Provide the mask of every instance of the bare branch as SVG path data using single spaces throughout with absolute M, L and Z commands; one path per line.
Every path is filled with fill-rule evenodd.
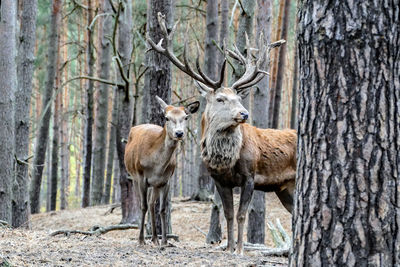
M 68 236 L 72 234 L 79 234 L 91 236 L 99 236 L 108 232 L 117 230 L 138 229 L 138 225 L 134 224 L 121 224 L 119 225 L 113 225 L 105 227 L 95 226 L 91 228 L 91 229 L 87 231 L 77 230 L 59 230 L 54 232 L 50 234 L 50 236 L 54 236 L 62 234 L 66 236 Z
M 72 81 L 79 79 L 84 79 L 91 80 L 99 82 L 110 85 L 123 86 L 124 86 L 123 84 L 116 82 L 99 78 L 87 76 L 76 76 L 78 77 L 74 77 L 68 80 L 61 85 L 61 89 L 62 88 L 67 84 Z

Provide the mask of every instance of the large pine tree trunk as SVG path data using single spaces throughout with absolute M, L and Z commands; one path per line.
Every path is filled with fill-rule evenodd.
M 142 122 L 155 124 L 163 126 L 165 122 L 165 118 L 160 107 L 155 98 L 156 95 L 163 99 L 169 104 L 171 100 L 171 65 L 169 60 L 162 55 L 154 51 L 149 51 L 146 55 L 146 65 L 148 69 L 145 75 L 144 95 L 142 107 Z M 166 16 L 167 23 L 167 27 L 172 27 L 173 15 L 173 8 L 171 0 L 149 0 L 147 6 L 147 31 L 152 40 L 159 40 L 163 37 L 157 18 L 157 13 L 160 12 Z M 159 199 L 156 203 L 156 223 L 157 233 L 161 233 L 161 221 L 159 213 Z M 171 208 L 171 204 L 168 200 L 167 207 L 167 214 L 166 218 L 168 226 L 167 233 L 169 233 L 171 228 L 170 214 Z
M 265 236 L 265 192 L 259 191 L 254 191 L 252 199 L 248 211 L 249 214 L 248 219 L 247 238 L 248 242 L 264 244 Z M 252 108 L 252 124 L 257 127 L 262 128 L 268 128 L 268 105 L 269 100 L 268 96 L 269 86 L 269 77 L 267 76 L 257 84 L 254 90 L 254 104 Z M 258 38 L 262 33 L 264 38 L 261 42 L 270 43 L 271 27 L 271 18 L 272 0 L 257 0 L 256 34 Z M 263 62 L 263 69 L 269 70 L 269 62 Z M 259 48 L 263 44 L 258 44 Z
M 289 266 L 400 266 L 400 221 L 399 217 L 400 195 L 400 44 L 399 1 L 384 2 L 375 0 L 349 2 L 332 6 L 330 1 L 317 1 L 306 0 L 300 4 L 298 37 L 300 80 L 298 160 L 295 204 L 293 217 L 293 246 Z
M 14 119 L 14 111 L 15 91 L 17 90 L 16 41 L 17 10 L 15 0 L 3 0 L 1 4 L 0 13 L 0 32 L 1 34 L 0 43 L 0 120 L 1 124 L 0 129 L 0 215 L 0 220 L 7 221 L 11 226 L 12 220 L 12 209 L 11 205 L 12 193 L 12 185 L 14 178 L 14 152 L 15 154 L 14 137 L 15 128 Z
M 93 186 L 93 194 L 95 190 L 97 195 L 102 198 L 102 203 L 105 199 L 103 193 L 103 185 L 105 178 L 106 152 L 108 117 L 108 94 L 110 86 L 102 83 L 98 86 L 98 93 L 96 109 L 96 118 L 95 122 L 96 132 L 95 140 L 93 150 L 93 174 L 92 183 L 93 185 L 97 184 L 99 187 Z M 108 80 L 109 78 L 111 54 L 111 46 L 109 38 L 112 33 L 112 15 L 103 17 L 102 24 L 99 35 L 100 37 L 100 55 L 99 59 L 100 63 L 99 76 L 100 78 Z M 103 0 L 102 7 L 104 13 L 111 13 L 112 9 L 109 0 Z
M 62 4 L 63 0 L 52 0 L 52 8 L 50 24 L 49 43 L 49 48 L 47 60 L 48 62 L 46 74 L 46 80 L 45 91 L 43 96 L 41 118 L 39 127 L 38 128 L 38 136 L 36 140 L 35 151 L 33 163 L 33 167 L 30 191 L 30 199 L 31 213 L 36 213 L 40 212 L 40 191 L 45 157 L 46 159 L 46 153 L 49 136 L 49 126 L 51 114 L 51 98 L 54 91 L 54 85 L 56 73 L 56 66 L 58 54 L 57 53 L 59 38 L 58 39 L 60 25 Z
M 206 238 L 206 243 L 212 244 L 219 243 L 222 239 L 222 229 L 220 221 L 220 218 L 222 214 L 222 203 L 221 199 L 217 190 L 214 190 L 213 205 L 212 205 L 210 221 L 209 228 Z M 229 21 L 229 0 L 221 0 L 220 4 L 221 8 L 220 30 L 219 44 L 222 49 L 225 41 L 225 45 L 228 45 Z M 221 65 L 225 57 L 222 53 L 219 53 L 217 59 L 218 57 L 218 66 L 222 66 Z M 197 149 L 199 157 L 202 162 L 200 155 L 200 149 Z
M 13 189 L 12 216 L 13 216 L 12 223 L 13 227 L 30 227 L 29 218 L 30 211 L 29 202 L 29 188 L 28 167 L 25 163 L 29 156 L 29 132 L 30 124 L 29 120 L 30 112 L 30 104 L 32 89 L 32 80 L 34 68 L 34 55 L 36 35 L 37 0 L 22 0 L 20 13 L 21 13 L 19 46 L 18 57 L 18 85 L 15 97 L 15 151 L 17 159 L 21 161 L 16 163 L 15 178 Z
M 121 193 L 122 219 L 121 223 L 138 223 L 140 216 L 139 200 L 134 189 L 132 179 L 130 179 L 125 167 L 124 160 L 124 156 L 126 141 L 128 137 L 132 122 L 133 114 L 133 101 L 134 101 L 129 83 L 125 82 L 125 86 L 120 86 L 117 88 L 118 106 L 118 120 L 116 130 L 116 140 L 117 152 L 119 161 Z M 118 41 L 118 52 L 120 55 L 123 67 L 123 71 L 128 79 L 130 76 L 130 64 L 132 49 L 132 2 L 128 0 L 123 0 L 118 23 L 118 32 L 119 36 Z M 119 82 L 123 82 L 121 75 L 119 75 Z

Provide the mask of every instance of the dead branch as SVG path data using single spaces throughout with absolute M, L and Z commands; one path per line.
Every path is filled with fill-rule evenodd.
M 207 233 L 206 233 L 197 226 L 195 224 L 194 227 L 196 229 L 205 236 L 207 236 Z
M 290 247 L 278 248 L 269 248 L 264 245 L 260 244 L 245 243 L 243 247 L 245 251 L 256 251 L 258 255 L 267 256 L 288 256 L 289 251 Z M 224 244 L 214 248 L 213 251 L 225 250 L 227 246 L 227 243 Z
M 167 239 L 172 239 L 177 242 L 179 242 L 179 236 L 174 234 L 167 234 Z M 147 239 L 147 240 L 152 238 L 152 235 L 147 235 L 146 234 L 145 239 Z M 162 235 L 158 235 L 158 238 L 161 239 L 162 237 Z
M 108 210 L 103 214 L 106 215 L 113 213 L 113 212 L 116 208 L 120 208 L 121 206 L 121 204 L 119 203 L 112 205 L 109 210 Z
M 1 220 L 0 221 L 0 226 L 3 227 L 11 227 L 9 223 L 7 221 Z
M 68 83 L 75 80 L 80 79 L 86 79 L 95 81 L 110 85 L 123 86 L 124 86 L 123 84 L 116 82 L 99 78 L 87 76 L 76 76 L 78 77 L 74 77 L 68 80 L 61 85 L 61 89 L 62 88 Z
M 134 224 L 122 224 L 118 225 L 113 225 L 105 227 L 97 226 L 93 226 L 90 230 L 86 231 L 78 230 L 59 230 L 54 232 L 50 234 L 50 236 L 54 236 L 58 235 L 63 234 L 66 236 L 68 236 L 72 234 L 80 234 L 90 236 L 99 236 L 108 232 L 118 230 L 139 229 L 138 225 Z

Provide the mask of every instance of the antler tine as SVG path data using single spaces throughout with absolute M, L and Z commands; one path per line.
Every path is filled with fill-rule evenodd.
M 227 61 L 225 57 L 220 71 L 220 78 L 217 84 L 217 85 L 219 89 L 222 85 L 224 81 L 225 74 L 226 62 Z
M 199 57 L 200 57 L 199 46 L 198 42 L 196 42 L 197 55 L 196 62 L 196 67 L 198 71 L 198 72 L 202 78 L 206 81 L 205 84 L 212 87 L 213 89 L 216 85 L 218 83 L 214 81 L 205 74 L 202 70 L 200 66 L 200 62 Z
M 176 22 L 169 33 L 166 24 L 166 17 L 158 11 L 157 17 L 160 28 L 164 38 L 160 40 L 157 44 L 151 39 L 149 33 L 146 33 L 147 42 L 150 46 L 149 50 L 154 50 L 159 53 L 165 56 L 177 67 L 182 71 L 197 81 L 206 85 L 214 89 L 218 89 L 222 84 L 223 78 L 218 81 L 214 81 L 205 74 L 200 67 L 199 59 L 197 58 L 196 66 L 198 71 L 198 73 L 193 70 L 188 59 L 187 54 L 188 46 L 186 40 L 185 42 L 183 54 L 183 63 L 177 58 L 173 52 L 173 37 L 175 33 L 179 20 Z M 162 44 L 165 39 L 165 48 L 162 47 Z

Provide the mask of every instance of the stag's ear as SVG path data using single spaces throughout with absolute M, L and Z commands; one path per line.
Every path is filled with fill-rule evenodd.
M 165 111 L 166 107 L 168 106 L 160 97 L 156 96 L 156 99 L 157 101 L 160 105 L 163 111 Z
M 199 100 L 191 103 L 186 106 L 185 105 L 185 110 L 186 114 L 192 114 L 197 112 L 199 108 L 200 104 Z
M 196 81 L 195 82 L 196 86 L 198 90 L 203 97 L 205 97 L 209 94 L 215 91 L 211 88 L 200 82 Z
M 246 98 L 246 96 L 250 93 L 251 89 L 252 88 L 247 88 L 239 91 L 237 91 L 237 95 L 241 97 L 242 99 Z

